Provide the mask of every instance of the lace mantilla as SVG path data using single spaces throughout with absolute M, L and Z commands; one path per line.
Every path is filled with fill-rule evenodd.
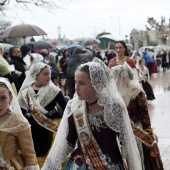
M 31 127 L 30 126 L 30 125 L 26 119 L 21 115 L 12 113 L 8 119 L 2 124 L 0 126 L 0 131 L 3 131 L 13 133 L 23 131 Z
M 140 85 L 138 80 L 133 69 L 125 62 L 123 65 L 118 65 L 111 68 L 114 77 L 115 83 L 116 81 L 117 88 L 127 107 L 129 104 L 130 100 L 134 98 L 142 91 L 144 92 L 141 86 Z
M 93 113 L 89 113 L 88 116 L 89 122 L 92 130 L 94 131 L 95 127 L 97 131 L 100 132 L 100 128 L 107 128 L 108 127 L 105 122 L 104 119 L 103 115 L 103 111 L 101 109 L 99 112 Z

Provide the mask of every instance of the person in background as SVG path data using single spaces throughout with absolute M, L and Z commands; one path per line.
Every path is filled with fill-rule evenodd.
M 41 54 L 44 58 L 44 63 L 48 63 L 48 55 L 49 53 L 47 49 L 42 49 L 39 54 Z
M 62 85 L 63 87 L 62 83 L 63 85 L 62 75 L 58 74 L 52 74 L 51 77 L 51 79 L 54 84 L 54 85 L 58 86 L 61 90 L 61 91 L 63 94 L 64 95 L 63 91 L 62 90 Z M 60 107 L 58 103 L 57 104 L 57 109 L 59 113 L 58 118 L 62 118 L 63 112 L 62 108 Z M 68 96 L 64 96 L 65 100 L 68 101 L 70 100 L 70 97 Z
M 62 53 L 60 49 L 58 52 L 58 55 L 56 57 L 56 63 L 57 67 L 61 73 L 62 69 L 60 65 L 60 60 L 62 56 Z
M 35 151 L 34 150 L 33 140 L 32 140 L 30 124 L 28 122 L 23 116 L 16 97 L 8 80 L 4 78 L 0 78 L 0 170 L 19 170 L 23 169 L 28 170 L 40 170 L 37 160 Z
M 117 65 L 121 65 L 125 62 L 127 62 L 130 66 L 131 67 L 134 69 L 136 69 L 135 63 L 134 62 L 132 58 L 130 57 L 129 56 L 127 49 L 127 47 L 124 41 L 116 41 L 115 44 L 115 51 L 117 56 L 110 60 L 109 65 L 108 63 L 109 68 L 110 68 Z
M 52 75 L 55 74 L 59 75 L 59 71 L 60 72 L 56 65 L 55 60 L 55 56 L 53 54 L 49 54 L 47 60 L 48 58 L 48 64 L 51 68 L 51 73 Z
M 166 51 L 162 49 L 160 52 L 160 57 L 162 60 L 162 64 L 163 72 L 165 72 L 168 66 L 167 57 L 167 52 Z
M 67 48 L 66 47 L 63 51 L 63 55 L 60 59 L 59 61 L 61 69 L 61 71 L 63 74 L 64 75 L 63 82 L 66 80 L 65 84 L 64 82 L 62 88 L 63 88 L 63 92 L 65 96 L 69 96 L 69 91 L 68 86 L 69 88 L 67 78 L 67 70 L 68 62 L 70 55 L 69 57 L 69 52 Z
M 108 64 L 109 62 L 109 61 L 115 57 L 116 57 L 116 55 L 114 51 L 115 50 L 110 49 L 112 50 L 107 50 L 105 53 L 105 54 L 108 59 Z
M 71 170 L 82 169 L 80 170 L 94 169 L 98 170 L 111 169 L 125 170 L 126 162 L 124 167 L 123 158 L 127 161 L 128 170 L 141 170 L 141 164 L 140 157 L 130 123 L 126 107 L 116 88 L 113 77 L 109 69 L 102 61 L 95 57 L 92 62 L 88 62 L 80 65 L 75 72 L 75 81 L 76 97 L 69 101 L 66 108 L 62 119 L 52 148 L 41 170 L 51 170 L 55 169 L 60 170 L 62 169 L 62 164 L 70 153 L 71 156 L 64 170 Z M 120 140 L 121 144 L 121 154 L 118 145 L 117 136 Z
M 22 73 L 22 72 L 15 70 L 11 70 L 11 68 L 8 62 L 3 58 L 4 48 L 2 44 L 0 44 L 0 77 L 2 77 L 7 78 L 10 82 L 16 95 L 17 95 L 17 91 L 14 83 L 17 81 L 18 77 L 20 77 Z
M 149 75 L 149 71 L 147 67 L 145 65 L 145 61 L 144 59 L 140 59 L 139 62 L 139 82 L 141 83 L 144 90 L 146 94 L 147 98 L 147 100 L 154 100 L 155 98 L 151 84 L 149 82 L 150 78 Z
M 168 69 L 170 69 L 170 50 L 168 53 Z
M 3 56 L 5 60 L 9 63 L 10 59 L 9 52 L 10 47 L 6 46 L 8 47 L 4 47 L 4 51 Z
M 26 63 L 23 60 L 21 51 L 19 47 L 11 47 L 9 51 L 11 60 L 10 59 L 9 64 L 13 64 L 14 65 L 16 70 L 21 72 L 22 73 L 20 77 L 16 80 L 18 81 L 15 81 L 15 85 L 18 93 L 20 89 L 24 80 L 25 80 L 26 75 L 25 74 L 26 69 L 25 68 Z
M 31 53 L 31 47 L 29 45 L 25 44 L 23 44 L 20 48 L 21 53 L 22 57 L 21 56 L 22 60 L 27 54 Z
M 132 55 L 132 57 L 135 63 L 138 74 L 139 76 L 139 67 L 140 69 L 139 65 L 139 61 L 141 58 L 138 52 L 136 51 L 134 51 Z
M 61 70 L 64 74 L 65 77 L 67 77 L 67 70 L 69 55 L 69 53 L 67 48 L 66 47 L 63 51 L 63 55 L 60 60 L 59 63 L 60 61 L 60 66 L 62 70 Z
M 22 86 L 18 95 L 18 100 L 23 113 L 31 125 L 32 135 L 37 158 L 38 158 L 39 165 L 42 166 L 42 165 L 51 146 L 53 137 L 53 132 L 56 133 L 57 131 L 58 126 L 55 122 L 51 121 L 56 118 L 59 114 L 57 110 L 55 108 L 57 103 L 59 104 L 62 109 L 63 110 L 64 110 L 67 102 L 66 101 L 59 87 L 55 86 L 51 81 L 51 75 L 50 66 L 44 63 L 40 62 L 39 62 L 32 65 Z
M 35 51 L 35 45 L 34 47 L 33 43 L 28 43 L 28 47 L 29 45 L 31 49 L 31 53 L 35 53 L 36 49 Z
M 96 57 L 103 61 L 103 59 L 101 55 L 101 51 L 98 49 L 96 49 L 95 52 L 95 57 Z
M 119 92 L 126 105 L 134 134 L 136 138 L 138 146 L 139 151 L 141 156 L 142 164 L 142 170 L 163 170 L 163 164 L 161 159 L 159 150 L 158 145 L 158 141 L 156 136 L 153 131 L 150 120 L 148 109 L 146 94 L 145 93 L 141 86 L 140 87 L 139 81 L 134 74 L 134 73 L 131 67 L 126 63 L 122 64 L 124 65 L 119 65 L 111 68 L 111 70 Z
M 121 65 L 125 63 L 123 62 L 127 62 L 129 65 L 133 70 L 137 78 L 138 76 L 138 74 L 135 63 L 132 57 L 130 57 L 128 51 L 127 46 L 124 41 L 116 41 L 115 44 L 115 49 L 116 57 L 115 57 L 112 59 L 110 61 L 108 65 L 109 68 L 111 68 L 117 65 Z
M 79 65 L 87 62 L 92 61 L 93 57 L 92 53 L 91 51 L 87 49 L 83 49 L 79 47 L 78 47 L 74 49 L 73 54 L 69 57 L 68 61 L 67 74 L 68 85 L 69 93 L 70 98 L 72 99 L 74 95 L 75 91 L 75 72 L 77 68 Z
M 153 56 L 150 56 L 147 52 L 147 47 L 143 53 L 143 58 L 145 59 L 146 67 L 148 68 L 150 77 L 151 79 L 152 73 L 152 69 L 154 61 L 152 57 Z

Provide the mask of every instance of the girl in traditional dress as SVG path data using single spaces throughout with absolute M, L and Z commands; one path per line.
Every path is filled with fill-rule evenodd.
M 139 80 L 142 85 L 143 88 L 146 94 L 147 98 L 147 100 L 154 100 L 155 98 L 151 84 L 149 82 L 150 79 L 149 72 L 148 68 L 145 66 L 145 61 L 144 59 L 140 59 L 139 62 Z
M 151 128 L 151 124 L 147 105 L 147 101 L 145 93 L 139 83 L 138 79 L 135 78 L 134 73 L 130 66 L 126 63 L 122 65 L 112 67 L 112 71 L 115 79 L 118 90 L 124 101 L 127 107 L 127 108 L 131 122 L 134 133 L 137 140 L 138 146 L 140 153 L 142 161 L 142 170 L 163 170 L 163 167 L 157 143 L 157 138 L 155 134 L 153 133 L 153 129 Z
M 71 156 L 64 170 L 125 170 L 125 166 L 128 166 L 129 170 L 141 170 L 141 164 L 140 157 L 130 123 L 126 107 L 117 90 L 115 85 L 114 80 L 109 68 L 100 60 L 95 57 L 92 62 L 88 62 L 79 66 L 75 73 L 75 83 L 76 97 L 69 101 L 67 105 L 59 127 L 55 141 L 46 160 L 42 170 L 62 170 L 62 164 L 70 153 Z M 121 153 L 118 146 L 117 136 L 120 140 L 121 144 Z M 127 161 L 124 166 L 123 160 Z
M 51 81 L 51 73 L 50 68 L 51 67 L 46 64 L 39 62 L 31 66 L 31 67 L 24 82 L 18 95 L 18 99 L 20 106 L 22 109 L 23 113 L 28 120 L 31 125 L 32 135 L 34 143 L 34 145 L 39 164 L 42 165 L 51 146 L 53 137 L 53 132 L 55 132 L 56 133 L 58 125 L 54 123 L 51 120 L 57 117 L 59 113 L 56 109 L 56 104 L 58 103 L 60 107 L 64 110 L 66 105 L 66 101 L 59 87 L 55 86 Z
M 37 160 L 32 139 L 31 132 L 30 124 L 28 122 L 23 116 L 17 100 L 10 84 L 7 79 L 3 78 L 0 78 L 0 170 L 38 170 L 40 169 L 38 163 L 37 165 Z

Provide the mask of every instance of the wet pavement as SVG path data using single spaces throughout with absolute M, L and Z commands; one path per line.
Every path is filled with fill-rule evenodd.
M 149 112 L 151 120 L 152 126 L 154 129 L 154 130 L 158 137 L 159 142 L 158 143 L 162 160 L 164 165 L 165 170 L 170 170 L 170 70 L 168 70 L 165 72 L 160 71 L 159 73 L 153 74 L 151 79 L 150 82 L 153 88 L 156 99 L 152 101 L 152 102 L 148 104 Z

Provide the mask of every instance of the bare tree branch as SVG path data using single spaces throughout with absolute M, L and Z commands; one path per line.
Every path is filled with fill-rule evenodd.
M 12 22 L 3 20 L 0 20 L 0 35 L 2 35 L 5 30 L 9 27 L 11 26 Z

